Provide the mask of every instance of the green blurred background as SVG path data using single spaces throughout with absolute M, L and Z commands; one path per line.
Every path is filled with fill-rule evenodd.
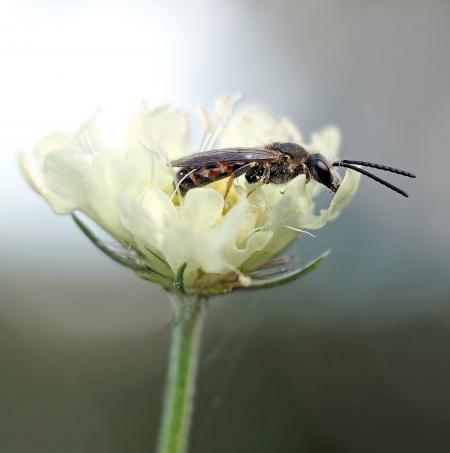
M 369 160 L 409 169 L 419 176 L 414 182 L 388 176 L 411 194 L 407 200 L 365 179 L 353 203 L 334 224 L 328 226 L 314 239 L 304 236 L 292 249 L 304 261 L 332 247 L 332 254 L 323 266 L 304 280 L 276 290 L 237 294 L 211 302 L 203 344 L 191 452 L 450 452 L 450 310 L 449 153 L 450 115 L 450 3 L 446 1 L 263 1 L 49 1 L 3 1 L 0 6 L 0 195 L 1 206 L 0 237 L 0 451 L 7 453 L 45 452 L 136 453 L 152 451 L 156 436 L 166 364 L 172 310 L 163 291 L 121 268 L 94 249 L 68 218 L 55 216 L 45 203 L 27 188 L 17 170 L 15 154 L 55 129 L 72 133 L 100 106 L 127 109 L 144 97 L 153 102 L 168 100 L 187 108 L 239 90 L 246 95 L 243 105 L 263 104 L 276 113 L 290 116 L 306 135 L 328 123 L 338 124 L 343 134 L 342 156 Z

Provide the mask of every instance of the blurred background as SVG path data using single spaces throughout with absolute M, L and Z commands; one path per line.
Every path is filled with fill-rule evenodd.
M 26 185 L 18 172 L 15 154 L 54 130 L 72 133 L 100 107 L 126 111 L 144 98 L 152 102 L 169 101 L 189 110 L 199 103 L 210 105 L 215 97 L 241 91 L 245 96 L 242 106 L 256 103 L 293 120 L 306 135 L 329 123 L 339 125 L 343 134 L 342 156 L 389 164 L 418 173 L 417 181 L 385 175 L 410 193 L 407 200 L 365 178 L 352 205 L 314 239 L 305 236 L 292 248 L 304 261 L 332 247 L 332 254 L 324 265 L 306 279 L 279 289 L 213 300 L 209 310 L 203 346 L 191 452 L 449 452 L 450 392 L 450 230 L 449 191 L 450 77 L 450 4 L 447 0 L 419 1 L 230 0 L 226 2 L 200 1 L 2 1 L 0 5 L 0 252 L 0 451 L 7 453 L 45 452 L 136 453 L 152 451 L 156 436 L 167 357 L 171 311 L 164 292 L 108 260 L 84 238 L 68 217 L 58 217 Z

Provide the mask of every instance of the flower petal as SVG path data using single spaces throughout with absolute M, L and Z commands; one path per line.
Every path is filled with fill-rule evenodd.
M 38 159 L 42 160 L 51 152 L 60 149 L 71 147 L 75 146 L 75 141 L 73 137 L 60 133 L 55 133 L 46 137 L 39 142 L 34 148 L 34 152 Z
M 72 146 L 71 148 L 60 149 L 49 152 L 45 157 L 43 163 L 43 173 L 47 187 L 46 197 L 56 212 L 61 213 L 66 213 L 77 209 L 88 211 L 89 204 L 88 200 L 95 197 L 98 190 L 97 182 L 87 159 L 80 149 Z
M 217 99 L 215 103 L 215 111 L 217 116 L 223 125 L 227 124 L 232 114 L 235 105 L 243 96 L 239 93 L 234 94 L 234 95 Z
M 222 196 L 213 189 L 199 188 L 189 191 L 183 201 L 182 205 L 171 218 L 167 226 L 167 233 L 164 238 L 161 251 L 174 272 L 184 263 L 188 262 L 187 277 L 201 267 L 205 272 L 221 273 L 224 269 L 224 263 L 223 256 L 218 252 L 219 244 L 218 240 L 219 235 L 215 234 L 214 227 L 222 218 L 224 203 Z
M 161 154 L 168 159 L 174 159 L 188 153 L 188 144 L 189 130 L 187 117 L 186 113 L 180 110 L 172 109 L 169 105 L 165 105 L 150 111 L 144 108 L 131 120 L 128 129 L 127 149 L 133 149 L 144 146 L 147 147 L 157 155 Z
M 259 146 L 272 141 L 297 142 L 302 142 L 300 131 L 286 118 L 279 120 L 266 110 L 258 108 L 244 111 L 237 119 L 236 121 L 231 123 L 224 132 L 221 138 L 223 147 L 234 146 Z
M 312 134 L 311 138 L 311 142 L 309 147 L 312 151 L 321 153 L 328 159 L 331 161 L 337 157 L 338 153 L 341 143 L 341 132 L 337 127 L 333 126 L 329 126 L 316 133 Z
M 259 266 L 277 254 L 291 242 L 299 236 L 299 233 L 287 227 L 300 228 L 305 219 L 309 219 L 314 207 L 311 199 L 306 189 L 307 184 L 304 176 L 300 175 L 285 186 L 283 193 L 280 193 L 280 187 L 277 188 L 277 195 L 273 192 L 271 198 L 266 198 L 266 196 L 261 196 L 262 200 L 271 200 L 272 204 L 268 206 L 268 211 L 265 223 L 261 231 L 271 231 L 271 237 L 262 251 L 249 258 L 245 265 L 246 270 L 253 269 Z M 264 194 L 274 189 L 264 187 Z
M 345 174 L 344 178 L 339 188 L 330 205 L 328 221 L 332 221 L 336 219 L 339 215 L 342 210 L 348 205 L 354 196 L 359 186 L 361 174 L 355 171 L 351 170 L 347 170 Z
M 186 195 L 179 211 L 179 218 L 180 222 L 189 228 L 193 233 L 197 233 L 207 229 L 213 226 L 221 219 L 224 206 L 224 201 L 222 196 L 215 190 L 206 188 L 196 188 L 189 191 Z
M 339 189 L 334 196 L 330 204 L 330 207 L 321 211 L 320 215 L 313 215 L 303 224 L 303 228 L 308 229 L 318 229 L 324 226 L 328 222 L 335 220 L 339 215 L 342 209 L 344 209 L 350 202 L 357 190 L 361 176 L 359 173 L 352 170 L 347 170 Z
M 38 194 L 44 195 L 45 191 L 44 182 L 42 176 L 28 154 L 24 152 L 19 152 L 18 157 L 19 165 L 22 173 L 29 184 Z
M 163 192 L 156 188 L 148 188 L 138 199 L 128 194 L 124 194 L 119 197 L 119 214 L 121 223 L 130 233 L 139 244 L 139 248 L 144 254 L 147 246 L 155 250 L 160 251 L 164 240 L 167 228 L 167 223 L 170 217 L 174 215 L 176 211 L 169 197 Z

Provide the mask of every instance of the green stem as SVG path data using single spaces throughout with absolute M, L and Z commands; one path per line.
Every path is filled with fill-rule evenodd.
M 174 324 L 172 333 L 169 364 L 163 408 L 161 425 L 159 435 L 157 453 L 186 453 L 188 445 L 188 439 L 193 406 L 201 334 L 205 311 L 205 299 L 200 298 L 193 300 L 187 299 L 177 300 L 177 318 Z

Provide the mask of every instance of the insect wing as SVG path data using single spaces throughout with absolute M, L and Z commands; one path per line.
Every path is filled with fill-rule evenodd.
M 224 149 L 212 150 L 194 154 L 178 159 L 171 161 L 172 166 L 177 167 L 193 168 L 205 166 L 213 166 L 219 164 L 236 164 L 257 161 L 278 162 L 281 156 L 279 151 L 262 148 L 226 148 Z

